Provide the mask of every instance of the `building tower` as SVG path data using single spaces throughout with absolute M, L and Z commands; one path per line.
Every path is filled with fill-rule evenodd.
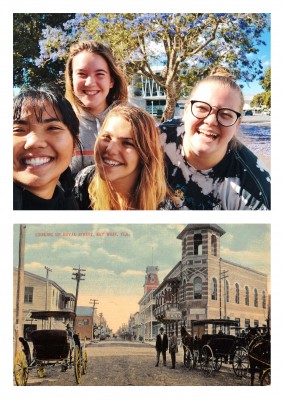
M 145 294 L 152 290 L 157 288 L 159 284 L 158 274 L 158 270 L 159 270 L 158 266 L 148 266 L 147 268 L 146 266 L 146 271 L 144 287 L 144 294 Z
M 183 325 L 190 327 L 190 320 L 209 318 L 208 309 L 210 273 L 208 268 L 210 262 L 210 269 L 214 270 L 219 268 L 220 256 L 220 238 L 225 232 L 222 228 L 214 224 L 191 224 L 186 226 L 184 230 L 176 237 L 182 241 L 182 255 L 180 275 L 180 286 L 182 315 Z

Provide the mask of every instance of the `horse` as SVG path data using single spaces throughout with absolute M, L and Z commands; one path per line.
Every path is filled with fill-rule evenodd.
M 254 335 L 249 342 L 248 347 L 248 355 L 250 364 L 251 382 L 251 386 L 255 385 L 254 384 L 254 380 L 255 372 L 259 371 L 259 377 L 262 385 L 262 377 L 265 370 L 270 369 L 271 363 L 271 346 L 270 333 L 267 333 L 263 335 Z

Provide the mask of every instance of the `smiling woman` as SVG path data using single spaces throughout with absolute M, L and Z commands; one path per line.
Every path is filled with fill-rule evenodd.
M 94 145 L 100 128 L 108 112 L 115 106 L 126 103 L 128 98 L 127 89 L 127 83 L 125 77 L 116 65 L 115 60 L 111 51 L 107 46 L 99 42 L 92 40 L 83 40 L 71 46 L 65 72 L 66 93 L 65 95 L 72 105 L 80 121 L 80 140 L 82 144 L 82 154 L 76 151 L 72 159 L 71 167 L 73 175 L 77 173 L 82 169 L 94 163 L 93 154 Z
M 162 151 L 159 141 L 159 133 L 155 121 L 152 116 L 139 107 L 125 105 L 116 107 L 109 112 L 103 124 L 96 142 L 94 150 L 95 166 L 87 167 L 77 175 L 74 191 L 75 196 L 79 203 L 81 209 L 108 210 L 141 210 L 174 209 L 180 208 L 177 204 L 178 199 L 173 196 L 167 186 L 164 170 L 164 164 Z
M 60 209 L 79 209 L 71 194 L 72 186 L 68 186 L 69 166 L 75 145 L 81 147 L 78 139 L 79 127 L 79 122 L 70 104 L 61 94 L 46 87 L 24 90 L 14 100 L 13 131 L 13 169 L 14 191 L 14 209 L 38 209 L 42 210 L 47 209 L 53 210 Z M 61 179 L 61 188 L 57 183 Z
M 226 68 L 216 67 L 209 76 L 198 82 L 191 92 L 185 110 L 183 121 L 173 129 L 168 122 L 160 125 L 161 137 L 166 157 L 168 181 L 173 190 L 185 199 L 185 204 L 189 209 L 210 210 L 270 210 L 270 175 L 260 160 L 244 145 L 237 140 L 236 136 L 240 126 L 242 109 L 244 104 L 244 98 L 240 88 L 235 82 L 231 74 Z

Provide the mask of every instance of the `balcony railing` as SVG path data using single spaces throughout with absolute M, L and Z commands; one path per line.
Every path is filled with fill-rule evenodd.
M 178 303 L 165 303 L 165 304 L 157 306 L 154 310 L 154 315 L 158 321 L 177 321 L 182 319 L 182 317 L 180 307 Z

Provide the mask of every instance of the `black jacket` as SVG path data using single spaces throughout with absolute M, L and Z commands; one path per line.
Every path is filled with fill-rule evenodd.
M 64 192 L 60 186 L 56 186 L 56 188 L 53 197 L 49 200 L 43 199 L 26 190 L 17 184 L 15 182 L 13 185 L 13 209 L 16 210 L 78 210 L 79 208 L 77 203 L 72 195 L 68 195 Z
M 157 335 L 156 340 L 156 350 L 159 351 L 167 351 L 168 347 L 168 337 L 166 333 L 163 334 L 163 339 L 162 339 L 160 334 Z

